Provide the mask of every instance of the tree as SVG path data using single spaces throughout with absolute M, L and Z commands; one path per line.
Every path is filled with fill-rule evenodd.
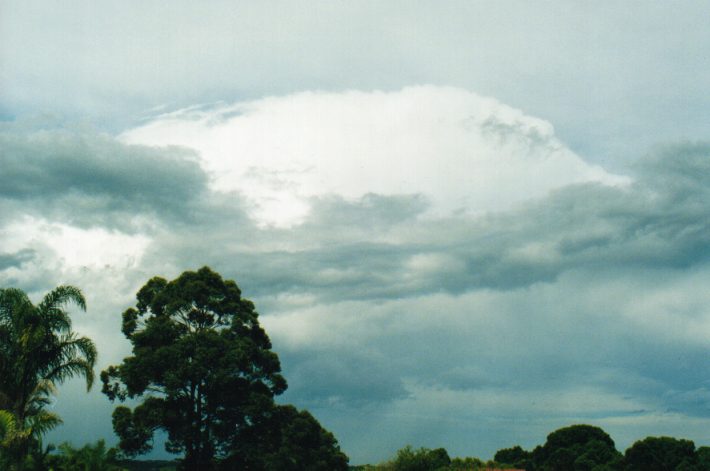
M 143 453 L 151 449 L 153 433 L 159 429 L 167 432 L 166 450 L 173 453 L 184 453 L 183 468 L 189 470 L 212 470 L 219 460 L 233 453 L 231 449 L 274 405 L 273 398 L 287 389 L 286 382 L 280 373 L 280 363 L 267 335 L 260 325 L 252 302 L 241 297 L 241 292 L 234 280 L 226 280 L 206 266 L 195 272 L 187 271 L 171 282 L 159 277 L 152 278 L 137 292 L 137 304 L 123 313 L 123 332 L 133 346 L 132 355 L 101 373 L 103 391 L 110 400 L 132 398 L 142 399 L 142 403 L 132 410 L 124 406 L 117 407 L 113 414 L 114 430 L 120 439 L 119 448 L 129 456 Z
M 310 471 L 348 471 L 348 457 L 341 451 L 333 434 L 324 429 L 314 417 L 306 411 L 299 411 L 291 405 L 278 405 L 264 415 L 252 427 L 248 434 L 244 434 L 239 442 L 232 445 L 232 456 L 223 461 L 221 468 L 225 470 L 243 469 L 269 471 L 276 470 L 306 469 Z
M 536 470 L 553 471 L 592 471 L 595 467 L 617 465 L 622 455 L 615 448 L 614 442 L 609 435 L 600 428 L 589 425 L 574 425 L 560 429 L 549 434 L 544 445 L 535 449 L 532 454 L 532 462 L 530 467 Z
M 22 469 L 31 447 L 46 432 L 61 423 L 61 419 L 56 415 L 45 410 L 57 385 L 74 376 L 84 376 L 89 390 L 94 380 L 93 370 L 96 359 L 96 349 L 92 341 L 85 337 L 79 337 L 71 330 L 71 320 L 65 308 L 71 301 L 83 310 L 87 307 L 80 289 L 70 286 L 59 286 L 44 296 L 36 307 L 22 290 L 12 288 L 0 289 L 0 387 L 0 408 L 11 415 L 12 426 L 4 441 L 3 453 L 15 469 Z
M 51 465 L 51 469 L 58 471 L 125 471 L 125 469 L 117 464 L 115 448 L 107 449 L 104 440 L 99 440 L 94 444 L 87 444 L 80 448 L 76 448 L 67 442 L 62 443 L 58 448 L 59 454 L 52 455 L 49 459 Z
M 702 446 L 697 449 L 696 453 L 698 460 L 698 468 L 705 470 L 710 470 L 710 447 L 706 446 Z
M 519 446 L 515 446 L 511 448 L 503 449 L 497 451 L 494 456 L 494 461 L 501 464 L 513 466 L 517 468 L 525 468 L 528 464 L 531 454 L 531 453 L 523 449 Z
M 394 459 L 383 465 L 383 469 L 398 471 L 434 471 L 447 469 L 451 463 L 448 453 L 444 448 L 433 449 L 423 448 L 415 449 L 408 445 L 398 451 Z
M 668 437 L 648 437 L 634 443 L 625 453 L 627 471 L 661 471 L 681 469 L 695 470 L 698 459 L 693 441 Z

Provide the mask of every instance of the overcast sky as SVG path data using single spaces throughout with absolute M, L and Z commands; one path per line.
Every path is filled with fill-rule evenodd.
M 88 312 L 74 315 L 75 329 L 98 342 L 100 368 L 120 361 L 130 350 L 120 331 L 120 313 L 134 302 L 135 291 L 154 274 L 171 278 L 206 264 L 237 282 L 257 306 L 291 386 L 281 400 L 310 410 L 338 439 L 353 463 L 378 462 L 405 445 L 447 448 L 450 454 L 490 458 L 497 449 L 518 444 L 531 449 L 557 427 L 584 422 L 604 427 L 622 449 L 647 435 L 671 435 L 710 445 L 710 119 L 710 29 L 706 27 L 710 8 L 702 2 L 360 1 L 286 2 L 0 1 L 0 285 L 24 288 L 34 299 L 63 282 L 79 286 L 88 298 Z M 61 387 L 55 408 L 66 421 L 49 439 L 80 444 L 103 436 L 112 444 L 111 405 L 96 388 L 87 395 L 76 380 Z

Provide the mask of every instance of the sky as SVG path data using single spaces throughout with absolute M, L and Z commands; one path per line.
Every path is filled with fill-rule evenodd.
M 710 446 L 710 135 L 710 31 L 705 24 L 710 8 L 701 2 L 423 1 L 194 2 L 0 1 L 0 286 L 22 288 L 36 300 L 58 284 L 78 285 L 87 296 L 88 312 L 73 312 L 74 330 L 95 340 L 99 349 L 98 371 L 131 353 L 120 331 L 121 312 L 135 303 L 135 292 L 152 276 L 172 277 L 207 265 L 236 282 L 255 303 L 290 386 L 279 401 L 310 410 L 337 438 L 353 464 L 379 462 L 406 445 L 446 448 L 451 455 L 490 458 L 500 447 L 540 445 L 551 430 L 578 422 L 604 427 L 622 450 L 644 436 L 672 435 Z M 47 439 L 83 443 L 101 437 L 115 444 L 109 418 L 114 406 L 95 387 L 89 394 L 79 380 L 61 386 L 54 408 L 65 420 Z

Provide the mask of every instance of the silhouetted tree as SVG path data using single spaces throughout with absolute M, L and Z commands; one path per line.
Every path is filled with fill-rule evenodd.
M 123 332 L 133 345 L 133 355 L 125 358 L 121 365 L 113 366 L 102 372 L 103 391 L 111 400 L 140 397 L 144 401 L 132 411 L 126 407 L 118 407 L 113 414 L 114 430 L 120 438 L 120 448 L 128 455 L 144 453 L 152 447 L 153 432 L 160 428 L 168 433 L 167 452 L 184 453 L 183 468 L 191 470 L 208 470 L 215 466 L 215 458 L 229 454 L 228 445 L 257 417 L 273 406 L 273 396 L 286 390 L 286 382 L 280 374 L 280 363 L 265 332 L 261 327 L 252 302 L 242 298 L 237 284 L 204 267 L 196 272 L 187 271 L 171 282 L 159 277 L 152 278 L 138 291 L 136 308 L 127 309 L 123 315 Z
M 544 445 L 535 449 L 532 454 L 532 461 L 529 466 L 530 469 L 545 471 L 590 471 L 598 466 L 618 466 L 622 456 L 615 448 L 614 442 L 609 435 L 600 428 L 588 425 L 574 425 L 560 429 L 549 434 Z
M 494 456 L 494 461 L 498 463 L 513 466 L 522 469 L 527 466 L 531 456 L 531 453 L 523 449 L 519 446 L 515 446 L 510 448 L 498 450 Z
M 342 471 L 348 470 L 348 458 L 341 450 L 333 434 L 324 429 L 314 417 L 306 411 L 299 411 L 291 405 L 276 406 L 269 412 L 260 417 L 232 446 L 233 454 L 223 462 L 221 468 L 225 470 L 242 469 L 266 471 L 277 470 Z
M 626 470 L 631 471 L 675 471 L 681 469 L 690 471 L 697 469 L 698 461 L 694 444 L 691 440 L 678 439 L 670 437 L 648 437 L 635 443 L 625 452 Z
M 698 462 L 698 467 L 702 470 L 710 470 L 710 447 L 706 446 L 700 446 L 696 451 Z

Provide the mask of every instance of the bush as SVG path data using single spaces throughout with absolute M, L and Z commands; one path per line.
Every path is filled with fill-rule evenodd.
M 536 448 L 532 454 L 531 469 L 543 471 L 587 471 L 600 470 L 605 467 L 614 469 L 620 462 L 622 456 L 615 448 L 614 442 L 608 434 L 598 427 L 587 425 L 573 425 L 555 431 L 548 435 L 545 445 Z
M 670 437 L 648 437 L 635 443 L 625 452 L 627 471 L 642 471 L 691 470 L 696 471 L 699 457 L 696 455 L 694 443 L 690 440 L 678 439 Z
M 396 456 L 393 460 L 382 465 L 381 469 L 396 471 L 434 471 L 447 469 L 452 462 L 446 450 L 442 448 L 432 450 L 425 448 L 414 449 L 409 445 L 404 448 L 399 450 Z

